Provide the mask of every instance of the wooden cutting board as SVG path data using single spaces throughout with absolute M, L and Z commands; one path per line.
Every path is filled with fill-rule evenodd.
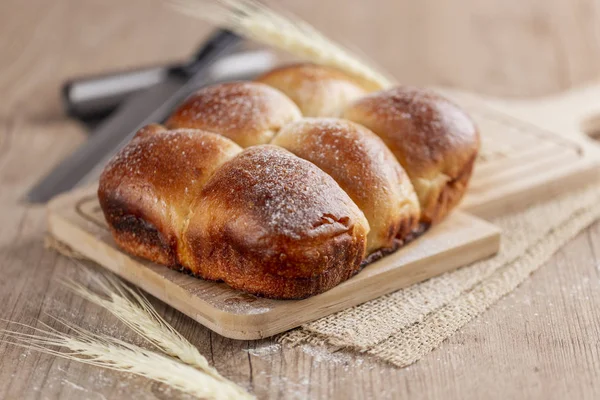
M 251 296 L 230 288 L 225 284 L 201 280 L 129 255 L 117 248 L 112 239 L 98 204 L 95 186 L 60 196 L 49 204 L 49 226 L 51 234 L 78 252 L 145 290 L 223 336 L 238 339 L 258 339 L 285 331 L 307 322 L 366 301 L 496 253 L 499 247 L 500 233 L 495 226 L 485 221 L 461 212 L 455 212 L 446 220 L 406 247 L 368 266 L 353 278 L 322 294 L 303 300 L 281 301 Z
M 111 238 L 98 205 L 94 187 L 77 190 L 54 199 L 48 206 L 49 230 L 58 239 L 80 253 L 148 292 L 223 336 L 245 340 L 262 338 L 285 331 L 305 323 L 454 269 L 496 253 L 499 247 L 500 233 L 495 226 L 464 211 L 488 217 L 538 201 L 598 177 L 600 156 L 598 149 L 582 136 L 563 136 L 551 133 L 547 126 L 534 119 L 527 120 L 527 109 L 533 109 L 537 103 L 513 103 L 479 97 L 464 93 L 443 91 L 465 107 L 476 120 L 482 133 L 483 150 L 468 194 L 462 204 L 463 211 L 456 211 L 446 220 L 406 247 L 368 266 L 356 276 L 327 292 L 305 300 L 285 301 L 260 298 L 231 289 L 226 284 L 204 281 L 128 255 L 117 248 Z M 553 111 L 564 111 L 574 104 L 570 98 L 548 101 Z M 578 129 L 573 120 L 571 126 L 563 121 L 564 132 Z M 548 118 L 564 118 L 563 114 L 552 114 Z M 596 98 L 600 101 L 600 86 Z

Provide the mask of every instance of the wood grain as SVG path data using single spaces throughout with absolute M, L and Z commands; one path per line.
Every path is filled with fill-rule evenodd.
M 600 398 L 600 289 L 600 223 L 595 224 L 565 247 L 521 287 L 448 340 L 445 345 L 409 368 L 398 370 L 362 357 L 334 356 L 274 346 L 269 340 L 253 343 L 224 339 L 181 314 L 155 301 L 158 310 L 202 351 L 224 375 L 253 389 L 259 398 L 289 399 L 322 398 L 357 399 L 390 398 L 457 399 L 500 398 Z M 53 280 L 57 277 L 77 275 L 73 262 L 43 248 L 45 221 L 43 208 L 23 205 L 22 200 L 27 188 L 86 137 L 82 127 L 65 119 L 60 109 L 58 88 L 65 78 L 117 68 L 160 63 L 185 57 L 209 30 L 206 26 L 167 11 L 159 4 L 144 0 L 20 1 L 0 1 L 0 195 L 0 318 L 32 324 L 39 318 L 53 325 L 45 312 L 135 341 L 135 337 L 103 311 L 73 296 Z M 596 79 L 600 68 L 600 4 L 594 0 L 453 0 L 391 1 L 332 0 L 327 2 L 282 0 L 281 4 L 335 37 L 364 50 L 405 82 L 461 87 L 467 90 L 497 95 L 526 96 L 552 93 Z M 151 399 L 186 398 L 162 385 L 0 344 L 0 399 Z

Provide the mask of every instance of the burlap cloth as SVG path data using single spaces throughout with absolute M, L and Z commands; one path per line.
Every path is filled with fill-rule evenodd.
M 513 290 L 546 261 L 564 244 L 593 222 L 600 217 L 600 184 L 594 183 L 586 187 L 519 212 L 502 216 L 491 221 L 503 230 L 501 249 L 496 256 L 465 267 L 307 324 L 298 329 L 286 333 L 278 338 L 279 342 L 295 345 L 301 344 L 323 346 L 332 350 L 346 349 L 362 352 L 400 367 L 406 366 L 417 361 L 438 346 L 455 332 Z

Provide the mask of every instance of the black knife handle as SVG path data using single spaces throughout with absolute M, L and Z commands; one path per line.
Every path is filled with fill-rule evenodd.
M 238 45 L 242 42 L 242 37 L 226 29 L 219 29 L 204 42 L 202 44 L 189 62 L 182 66 L 178 66 L 171 69 L 171 72 L 179 72 L 183 73 L 188 77 L 196 74 L 200 69 L 204 68 L 204 60 L 210 59 L 212 55 L 221 52 L 223 49 L 236 47 Z

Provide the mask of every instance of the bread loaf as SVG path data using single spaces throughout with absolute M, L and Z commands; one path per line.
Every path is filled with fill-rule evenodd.
M 458 203 L 464 194 L 470 179 L 480 144 L 478 130 L 467 114 L 450 101 L 428 90 L 411 87 L 399 87 L 370 94 L 357 100 L 344 110 L 343 117 L 365 126 L 381 137 L 409 175 L 421 203 L 422 221 L 428 223 L 436 223 L 442 220 Z
M 222 280 L 234 288 L 267 297 L 290 299 L 307 297 L 329 289 L 352 276 L 376 256 L 392 251 L 425 225 L 440 222 L 464 195 L 478 150 L 479 138 L 475 125 L 456 105 L 428 91 L 405 87 L 367 94 L 352 79 L 333 69 L 310 65 L 297 65 L 264 75 L 259 79 L 280 89 L 256 82 L 239 82 L 209 86 L 192 95 L 166 122 L 166 127 L 154 124 L 140 130 L 132 141 L 107 165 L 101 177 L 98 193 L 100 204 L 117 244 L 129 253 L 212 280 Z M 308 118 L 313 115 L 334 115 L 342 112 L 344 118 Z

